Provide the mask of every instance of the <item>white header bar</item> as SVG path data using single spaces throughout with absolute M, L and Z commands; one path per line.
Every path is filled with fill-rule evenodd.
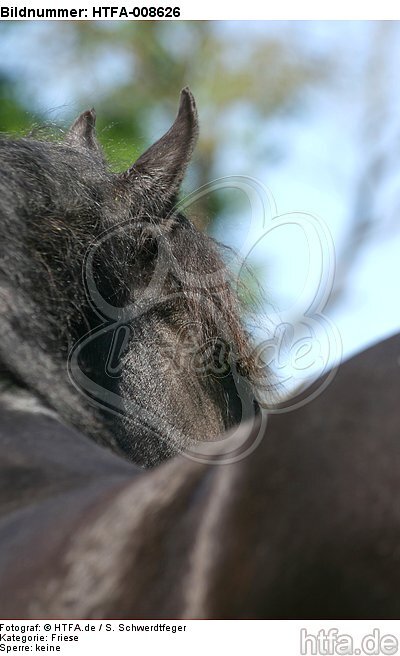
M 371 0 L 362 3 L 350 2 L 343 0 L 323 3 L 319 0 L 282 0 L 272 2 L 257 0 L 220 0 L 216 1 L 206 0 L 199 2 L 191 0 L 96 0 L 92 1 L 82 0 L 0 0 L 0 19 L 5 20 L 121 20 L 125 21 L 150 20 L 283 20 L 345 19 L 349 20 L 378 19 L 387 19 L 391 20 L 400 18 L 400 4 L 387 0 L 382 0 L 378 3 Z

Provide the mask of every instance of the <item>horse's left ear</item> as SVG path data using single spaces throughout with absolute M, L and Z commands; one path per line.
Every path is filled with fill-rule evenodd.
M 140 188 L 153 198 L 167 204 L 177 193 L 194 149 L 198 133 L 198 117 L 194 97 L 187 86 L 181 91 L 179 108 L 177 116 L 171 128 L 142 155 L 138 159 L 121 177 L 135 188 Z
M 92 108 L 79 115 L 68 131 L 65 138 L 65 143 L 76 148 L 88 150 L 98 154 L 102 154 L 101 148 L 97 140 L 95 128 L 96 116 L 96 111 Z

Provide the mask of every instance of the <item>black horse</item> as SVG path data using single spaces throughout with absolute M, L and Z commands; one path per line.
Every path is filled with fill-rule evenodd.
M 0 446 L 1 501 L 0 538 L 0 617 L 51 618 L 399 618 L 400 612 L 399 586 L 400 504 L 399 482 L 400 458 L 398 413 L 400 337 L 396 336 L 344 363 L 330 387 L 312 403 L 288 414 L 271 416 L 260 445 L 249 456 L 231 464 L 203 464 L 179 455 L 149 472 L 142 470 L 101 447 L 76 430 L 63 424 L 52 412 L 39 407 L 33 396 L 4 392 L 1 401 Z M 210 445 L 209 458 L 223 458 L 229 433 L 222 442 Z M 255 439 L 258 426 L 243 424 L 238 431 L 240 440 Z
M 400 337 L 395 337 L 359 355 L 341 367 L 334 381 L 316 400 L 294 412 L 268 417 L 256 411 L 253 388 L 259 377 L 249 339 L 240 322 L 237 304 L 215 244 L 200 234 L 175 210 L 176 195 L 197 129 L 193 98 L 184 90 L 178 117 L 172 129 L 123 176 L 109 174 L 93 134 L 94 112 L 82 114 L 63 143 L 33 140 L 2 140 L 0 147 L 2 257 L 1 264 L 0 525 L 0 617 L 177 618 L 347 618 L 398 617 L 400 613 L 399 586 L 400 504 L 398 479 L 400 463 L 398 404 Z M 233 446 L 259 445 L 227 465 Z M 187 450 L 148 472 L 137 464 L 154 465 L 181 450 Z M 204 439 L 207 457 L 203 463 L 195 444 Z M 192 367 L 192 357 L 200 353 L 201 367 Z M 241 425 L 215 438 L 242 418 Z
M 205 436 L 210 440 L 254 410 L 252 386 L 257 374 L 250 341 L 241 323 L 237 300 L 231 290 L 229 278 L 215 242 L 200 232 L 175 208 L 179 188 L 197 136 L 197 114 L 193 97 L 188 89 L 183 89 L 177 118 L 170 130 L 121 175 L 110 173 L 94 134 L 95 111 L 85 112 L 76 120 L 63 142 L 28 139 L 0 140 L 0 221 L 1 239 L 0 296 L 2 304 L 0 323 L 0 360 L 4 380 L 26 387 L 66 421 L 97 441 L 127 455 L 132 461 L 147 466 L 156 464 Z

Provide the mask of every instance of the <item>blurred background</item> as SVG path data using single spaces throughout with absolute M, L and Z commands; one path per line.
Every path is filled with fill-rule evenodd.
M 200 140 L 183 189 L 188 193 L 223 176 L 228 182 L 213 184 L 193 202 L 188 212 L 199 226 L 237 251 L 246 242 L 247 253 L 241 253 L 254 275 L 243 274 L 257 299 L 258 331 L 263 338 L 263 317 L 280 317 L 284 324 L 301 322 L 309 303 L 303 294 L 317 247 L 293 217 L 311 216 L 332 240 L 336 256 L 336 266 L 323 248 L 318 256 L 327 288 L 332 285 L 318 307 L 342 343 L 344 358 L 399 329 L 398 287 L 400 280 L 400 89 L 399 79 L 400 29 L 399 22 L 166 22 L 35 22 L 3 22 L 0 27 L 0 131 L 27 133 L 33 125 L 52 123 L 66 127 L 81 110 L 95 106 L 98 118 L 98 134 L 115 171 L 121 171 L 170 126 L 176 111 L 180 88 L 188 84 L 196 97 L 200 118 Z M 228 184 L 240 175 L 256 181 L 258 203 L 252 203 L 241 183 Z M 267 229 L 276 215 L 280 217 L 278 230 Z M 266 209 L 264 219 L 261 214 L 264 194 Z

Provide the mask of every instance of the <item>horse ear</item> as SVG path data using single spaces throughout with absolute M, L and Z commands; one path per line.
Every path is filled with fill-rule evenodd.
M 67 144 L 77 148 L 93 151 L 99 154 L 101 153 L 101 148 L 97 141 L 95 129 L 96 113 L 93 108 L 79 115 L 70 128 L 66 135 L 65 140 Z
M 153 195 L 164 204 L 172 200 L 178 191 L 195 146 L 198 133 L 198 117 L 194 97 L 187 86 L 181 91 L 179 107 L 177 116 L 171 128 L 143 154 L 137 160 L 121 177 L 137 189 L 139 184 L 148 196 Z

